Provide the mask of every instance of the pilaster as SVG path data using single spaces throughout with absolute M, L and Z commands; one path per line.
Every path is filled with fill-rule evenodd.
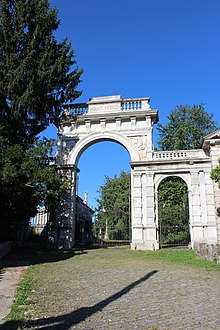
M 217 241 L 219 245 L 220 243 L 220 189 L 217 183 L 213 181 L 214 200 L 215 216 L 216 221 L 217 237 Z M 218 140 L 210 144 L 210 151 L 211 163 L 212 169 L 219 165 L 219 163 L 218 161 L 220 157 L 220 140 Z
M 132 241 L 131 248 L 134 249 L 149 250 L 153 250 L 158 248 L 158 244 L 156 238 L 155 210 L 155 203 L 154 182 L 154 178 L 153 173 L 148 173 L 144 167 L 142 171 L 138 170 L 137 171 L 133 170 L 132 177 L 133 186 L 132 193 Z
M 196 170 L 191 170 L 191 208 L 192 212 L 191 233 L 191 239 L 193 244 L 196 242 L 205 242 L 209 244 L 216 244 L 217 240 L 216 225 L 216 221 L 214 212 L 213 197 L 213 192 L 210 186 L 210 173 L 209 171 L 194 169 Z

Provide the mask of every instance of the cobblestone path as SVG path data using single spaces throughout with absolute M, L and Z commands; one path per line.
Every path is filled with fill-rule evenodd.
M 146 258 L 136 258 L 136 252 L 120 248 L 108 249 L 90 250 L 67 261 L 61 261 L 47 268 L 41 265 L 37 275 L 41 288 L 33 293 L 32 306 L 36 312 L 34 316 L 37 321 L 31 321 L 30 325 L 35 326 L 40 329 L 82 329 L 87 330 L 110 329 L 114 330 L 121 329 L 152 329 L 164 330 L 169 329 L 182 329 L 199 330 L 220 329 L 220 271 L 208 271 L 203 269 L 178 265 L 173 265 L 163 261 L 153 261 Z

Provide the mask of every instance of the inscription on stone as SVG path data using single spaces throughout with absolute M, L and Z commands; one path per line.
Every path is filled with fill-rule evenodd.
M 103 113 L 111 111 L 120 111 L 120 104 L 118 103 L 112 103 L 114 104 L 109 104 L 93 105 L 89 105 L 89 111 L 87 112 L 92 113 Z

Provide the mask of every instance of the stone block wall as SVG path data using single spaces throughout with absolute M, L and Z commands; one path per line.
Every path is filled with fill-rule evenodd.
M 208 260 L 213 261 L 217 261 L 218 264 L 220 264 L 220 245 L 218 244 L 211 244 L 195 242 L 193 245 L 193 249 L 202 257 Z

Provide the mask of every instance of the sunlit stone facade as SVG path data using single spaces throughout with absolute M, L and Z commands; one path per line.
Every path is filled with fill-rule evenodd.
M 220 191 L 216 183 L 210 179 L 210 170 L 217 165 L 217 161 L 220 156 L 220 130 L 204 137 L 202 148 L 198 150 L 181 150 L 161 152 L 154 151 L 152 140 L 153 125 L 158 122 L 158 111 L 150 109 L 149 98 L 142 98 L 124 99 L 117 95 L 116 96 L 98 97 L 90 99 L 87 103 L 69 105 L 64 111 L 63 116 L 58 125 L 58 133 L 59 139 L 57 157 L 57 165 L 70 170 L 73 183 L 69 201 L 71 211 L 68 217 L 69 225 L 71 229 L 75 221 L 74 207 L 76 196 L 75 188 L 78 162 L 81 155 L 89 146 L 100 141 L 115 141 L 125 147 L 130 154 L 131 164 L 132 236 L 131 249 L 151 250 L 159 248 L 158 239 L 157 190 L 161 181 L 168 176 L 179 176 L 187 183 L 189 202 L 189 222 L 192 247 L 197 243 L 216 245 L 220 243 Z M 70 247 L 74 245 L 75 239 L 73 229 L 71 235 L 66 235 Z M 62 226 L 58 229 L 62 232 Z

